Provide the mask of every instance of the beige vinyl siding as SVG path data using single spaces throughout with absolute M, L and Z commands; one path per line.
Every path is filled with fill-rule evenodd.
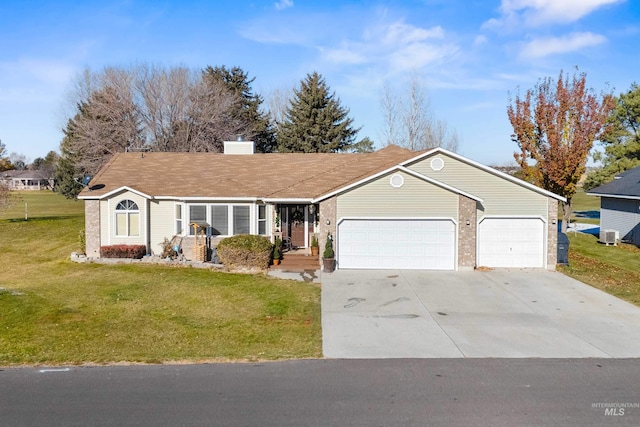
M 401 187 L 395 188 L 390 185 L 390 179 L 395 173 L 389 174 L 355 188 L 337 197 L 337 218 L 389 218 L 398 217 L 403 218 L 443 217 L 457 219 L 458 205 L 458 195 L 435 185 L 405 173 L 397 173 L 404 178 L 404 183 Z
M 484 210 L 479 209 L 478 214 L 479 221 L 483 216 L 498 216 L 502 215 L 525 216 L 538 216 L 546 218 L 548 211 L 547 196 L 543 195 L 503 178 L 443 154 L 439 153 L 421 160 L 407 167 L 419 173 L 481 198 Z M 433 157 L 440 157 L 444 162 L 444 167 L 439 171 L 435 171 L 429 166 Z
M 153 200 L 149 202 L 150 234 L 150 243 L 152 254 L 161 254 L 162 250 L 161 243 L 166 239 L 171 240 L 175 233 L 175 207 L 177 202 L 170 200 Z M 185 227 L 184 220 L 183 221 L 183 227 Z M 184 210 L 183 217 L 184 219 Z
M 147 200 L 143 197 L 135 193 L 127 191 L 123 191 L 105 201 L 101 201 L 101 235 L 108 238 L 103 240 L 102 245 L 115 245 L 119 244 L 138 245 L 146 245 L 147 223 Z M 126 199 L 131 200 L 137 204 L 139 211 L 138 236 L 116 236 L 116 207 L 120 201 Z

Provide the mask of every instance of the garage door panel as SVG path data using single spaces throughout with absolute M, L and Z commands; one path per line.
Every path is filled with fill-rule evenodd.
M 450 220 L 345 220 L 338 226 L 338 268 L 411 269 L 442 269 L 451 270 L 455 268 L 455 224 Z
M 544 222 L 538 218 L 486 218 L 479 223 L 478 236 L 478 265 L 489 267 L 538 268 L 544 267 L 545 238 L 544 233 Z

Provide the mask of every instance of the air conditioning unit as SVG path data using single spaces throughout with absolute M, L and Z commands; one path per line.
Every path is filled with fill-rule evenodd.
M 616 245 L 619 240 L 619 231 L 617 230 L 613 230 L 609 229 L 607 230 L 601 230 L 600 233 L 600 242 L 604 243 L 607 245 Z

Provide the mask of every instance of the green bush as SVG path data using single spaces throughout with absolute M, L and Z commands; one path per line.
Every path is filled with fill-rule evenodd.
M 220 260 L 223 264 L 229 268 L 255 268 L 264 269 L 268 268 L 272 251 L 272 245 L 269 239 L 263 236 L 251 235 L 236 235 L 222 240 L 217 247 L 217 253 Z
M 100 251 L 100 256 L 103 258 L 124 258 L 139 259 L 143 258 L 146 254 L 146 245 L 125 245 L 123 244 L 121 245 L 101 246 Z
M 327 235 L 327 238 L 324 251 L 322 256 L 326 259 L 330 259 L 334 258 L 334 252 L 332 244 L 332 237 L 330 231 Z
M 281 259 L 282 255 L 282 241 L 280 237 L 276 237 L 275 240 L 273 247 L 273 258 L 274 260 L 278 259 L 277 260 Z

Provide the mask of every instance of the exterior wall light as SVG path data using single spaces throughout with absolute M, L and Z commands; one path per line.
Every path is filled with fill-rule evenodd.
M 326 221 L 326 225 L 328 226 L 332 223 L 331 222 L 328 218 Z

